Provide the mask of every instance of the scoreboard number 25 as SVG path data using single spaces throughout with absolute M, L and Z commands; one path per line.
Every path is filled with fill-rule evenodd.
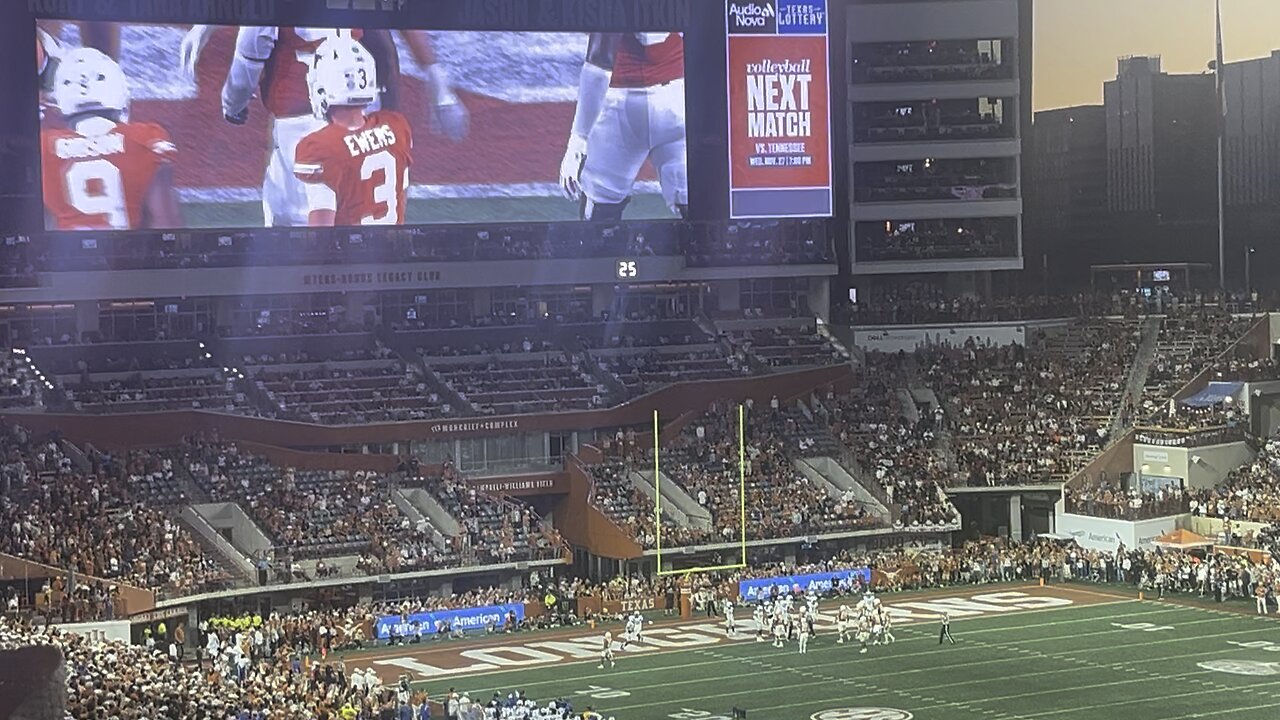
M 630 280 L 638 278 L 637 261 L 623 259 L 617 261 L 616 272 L 617 278 L 621 280 Z

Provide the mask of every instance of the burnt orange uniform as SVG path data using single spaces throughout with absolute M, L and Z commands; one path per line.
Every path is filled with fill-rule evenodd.
M 41 132 L 42 150 L 43 197 L 46 210 L 51 219 L 51 230 L 79 230 L 136 229 L 142 227 L 144 202 L 159 167 L 174 158 L 176 149 L 165 130 L 155 123 L 118 123 L 102 134 L 84 135 L 69 129 L 46 129 Z
M 341 226 L 403 224 L 405 220 L 406 194 L 412 147 L 411 131 L 407 118 L 395 111 L 379 111 L 368 115 L 361 127 L 351 131 L 331 123 L 307 136 L 298 145 L 295 160 L 295 173 L 303 183 L 324 185 L 333 192 L 335 207 L 328 208 L 312 206 L 310 210 L 329 209 L 336 211 L 336 224 Z

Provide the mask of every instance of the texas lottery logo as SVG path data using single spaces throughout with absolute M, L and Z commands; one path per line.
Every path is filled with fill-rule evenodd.
M 827 20 L 826 0 L 779 0 L 777 11 L 777 29 L 780 34 L 822 34 L 826 32 Z

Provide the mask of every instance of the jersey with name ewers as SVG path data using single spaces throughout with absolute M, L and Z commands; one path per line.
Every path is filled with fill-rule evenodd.
M 369 114 L 360 128 L 350 130 L 331 123 L 304 138 L 297 147 L 295 171 L 302 182 L 327 185 L 335 195 L 336 225 L 404 224 L 406 195 L 412 146 L 411 130 L 407 119 L 396 111 L 381 111 Z

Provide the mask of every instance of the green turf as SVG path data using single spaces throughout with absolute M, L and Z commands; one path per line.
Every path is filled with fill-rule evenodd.
M 491 198 L 478 199 L 410 200 L 406 220 L 411 224 L 456 223 L 559 222 L 578 220 L 578 204 L 559 198 Z M 262 225 L 261 203 L 185 203 L 181 207 L 185 225 L 190 228 L 257 227 Z M 660 195 L 636 195 L 626 209 L 625 217 L 630 220 L 659 219 L 674 219 Z
M 1280 719 L 1280 623 L 1222 611 L 1131 600 L 1034 612 L 957 619 L 952 626 L 959 644 L 939 646 L 933 624 L 897 628 L 898 643 L 860 655 L 853 646 L 837 645 L 829 634 L 813 640 L 808 656 L 751 642 L 653 654 L 620 654 L 616 670 L 600 672 L 593 661 L 430 681 L 421 684 L 436 698 L 452 686 L 484 701 L 495 691 L 523 689 L 533 698 L 573 697 L 577 710 L 589 705 L 620 720 L 728 720 L 732 706 L 747 709 L 750 719 L 802 720 L 831 709 L 888 708 L 909 712 L 918 720 L 1004 719 L 1171 720 L 1179 718 Z M 1234 675 L 1201 668 L 1197 663 L 1215 658 L 1275 663 L 1276 674 L 1257 676 Z M 832 720 L 905 720 L 906 714 L 828 715 Z M 1246 649 L 1229 642 L 1258 643 Z

